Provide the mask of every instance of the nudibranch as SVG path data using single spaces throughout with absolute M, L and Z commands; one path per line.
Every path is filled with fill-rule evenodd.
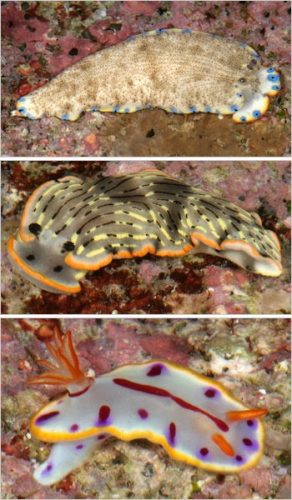
M 46 116 L 55 116 L 63 120 L 76 121 L 82 112 L 89 111 L 128 113 L 151 108 L 160 108 L 168 112 L 186 114 L 200 112 L 227 115 L 231 114 L 234 121 L 238 123 L 251 122 L 262 116 L 269 108 L 269 97 L 277 94 L 281 88 L 279 72 L 273 67 L 263 67 L 256 51 L 246 44 L 202 32 L 196 32 L 189 29 L 160 29 L 133 36 L 121 43 L 88 56 L 62 72 L 42 87 L 19 99 L 12 115 L 36 119 Z
M 8 241 L 8 250 L 11 261 L 22 275 L 41 288 L 56 293 L 76 293 L 80 291 L 80 281 L 88 271 L 97 270 L 114 260 L 145 256 L 148 252 L 161 257 L 175 257 L 182 256 L 191 251 L 195 253 L 206 253 L 225 258 L 248 270 L 267 276 L 279 276 L 282 270 L 279 240 L 275 233 L 262 227 L 258 214 L 250 213 L 223 199 L 182 183 L 158 170 L 150 169 L 135 174 L 105 177 L 88 181 L 72 176 L 67 176 L 57 181 L 48 181 L 35 190 L 26 203 L 16 238 L 10 237 Z
M 65 386 L 68 394 L 49 403 L 34 415 L 30 423 L 31 434 L 39 440 L 55 443 L 47 460 L 35 470 L 34 477 L 38 482 L 47 485 L 57 482 L 87 459 L 96 446 L 111 436 L 127 441 L 143 438 L 163 446 L 170 456 L 177 460 L 212 471 L 218 471 L 222 473 L 235 473 L 255 465 L 263 453 L 264 430 L 260 417 L 267 413 L 267 409 L 249 409 L 236 399 L 219 383 L 187 368 L 162 360 L 154 360 L 139 364 L 132 364 L 119 367 L 94 379 L 86 376 L 81 370 L 70 332 L 66 333 L 63 338 L 55 327 L 54 344 L 47 341 L 47 347 L 56 364 L 42 359 L 40 364 L 49 370 L 45 373 L 31 378 L 28 383 L 37 384 L 49 384 Z

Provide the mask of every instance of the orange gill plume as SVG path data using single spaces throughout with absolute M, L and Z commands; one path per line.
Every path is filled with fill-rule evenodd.
M 60 329 L 56 326 L 53 327 L 53 340 L 45 340 L 45 344 L 55 363 L 42 359 L 37 362 L 48 370 L 41 375 L 31 377 L 28 381 L 29 384 L 38 384 L 59 385 L 70 386 L 75 385 L 79 386 L 88 380 L 86 376 L 80 368 L 79 361 L 73 344 L 71 331 L 67 331 L 62 337 Z

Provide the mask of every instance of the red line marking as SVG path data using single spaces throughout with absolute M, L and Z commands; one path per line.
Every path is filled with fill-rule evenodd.
M 73 393 L 69 393 L 69 397 L 77 397 L 87 392 L 91 385 L 90 383 L 88 386 L 78 392 Z
M 162 397 L 167 397 L 171 399 L 180 406 L 184 408 L 192 411 L 201 413 L 213 421 L 218 428 L 226 433 L 229 429 L 228 425 L 223 421 L 212 415 L 202 409 L 195 406 L 172 394 L 167 390 L 149 385 L 136 383 L 129 380 L 124 379 L 120 378 L 116 378 L 112 380 L 116 384 L 129 389 L 154 395 Z

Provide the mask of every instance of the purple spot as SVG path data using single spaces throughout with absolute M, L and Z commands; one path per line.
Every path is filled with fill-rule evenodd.
M 60 412 L 58 411 L 52 411 L 52 412 L 45 414 L 42 415 L 37 418 L 35 422 L 37 424 L 35 425 L 40 425 L 45 422 L 46 422 L 51 419 L 58 415 L 59 415 Z
M 102 440 L 106 438 L 107 437 L 106 434 L 100 434 L 97 436 L 97 440 Z
M 250 452 L 254 452 L 258 451 L 259 447 L 259 444 L 257 440 L 255 439 L 252 440 L 248 438 L 243 438 L 242 441 L 245 446 L 248 447 Z
M 109 406 L 105 405 L 104 405 L 100 407 L 99 412 L 98 421 L 94 424 L 97 426 L 109 425 L 108 419 L 110 415 L 111 410 Z
M 138 409 L 137 413 L 138 413 L 141 419 L 144 419 L 148 418 L 148 411 L 142 408 L 141 408 L 139 409 Z
M 78 444 L 75 448 L 79 450 L 83 448 L 85 446 L 82 444 Z
M 251 429 L 255 431 L 258 427 L 258 421 L 256 420 L 247 420 L 246 423 L 247 426 Z
M 242 462 L 243 460 L 242 456 L 238 455 L 237 454 L 235 458 L 237 462 Z
M 159 376 L 165 368 L 165 366 L 164 365 L 159 363 L 152 366 L 147 373 L 147 376 L 151 376 L 149 377 L 155 376 Z
M 71 432 L 75 432 L 79 430 L 79 425 L 77 424 L 73 424 L 72 426 L 71 424 L 70 430 Z
M 176 426 L 174 422 L 172 422 L 169 424 L 168 439 L 169 443 L 172 445 L 176 444 L 175 443 L 176 431 Z
M 245 445 L 248 446 L 252 446 L 253 444 L 253 442 L 248 438 L 243 438 L 242 440 Z
M 200 451 L 200 453 L 204 458 L 207 454 L 208 456 L 209 450 L 206 448 L 201 448 Z
M 48 464 L 44 470 L 42 471 L 41 475 L 48 475 L 51 471 L 53 467 L 52 463 L 48 463 Z
M 212 388 L 210 388 L 206 390 L 204 394 L 205 394 L 206 397 L 211 398 L 215 397 L 218 391 Z

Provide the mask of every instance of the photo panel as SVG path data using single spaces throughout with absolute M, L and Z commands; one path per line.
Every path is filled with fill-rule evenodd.
M 106 162 L 76 162 L 4 162 L 2 167 L 3 174 L 2 273 L 3 284 L 2 307 L 5 314 L 109 314 L 113 313 L 126 314 L 290 314 L 290 240 L 289 232 L 290 182 L 290 161 L 237 162 L 172 161 L 164 162 Z
M 291 498 L 290 441 L 291 419 L 291 122 L 291 2 L 281 1 L 88 1 L 11 1 L 1 4 L 2 35 L 1 222 L 1 344 L 2 498 L 214 499 Z
M 201 319 L 197 320 L 165 319 L 71 319 L 51 320 L 30 318 L 26 320 L 9 319 L 2 322 L 2 421 L 4 428 L 2 440 L 2 494 L 6 498 L 124 498 L 250 498 L 255 494 L 260 498 L 289 498 L 288 470 L 289 466 L 289 437 L 290 355 L 288 347 L 290 336 L 290 322 L 286 319 Z
M 288 156 L 290 151 L 290 37 L 291 7 L 289 2 L 195 2 L 120 2 L 24 2 L 10 1 L 3 4 L 2 54 L 5 61 L 3 73 L 2 153 L 6 156 L 152 156 Z

